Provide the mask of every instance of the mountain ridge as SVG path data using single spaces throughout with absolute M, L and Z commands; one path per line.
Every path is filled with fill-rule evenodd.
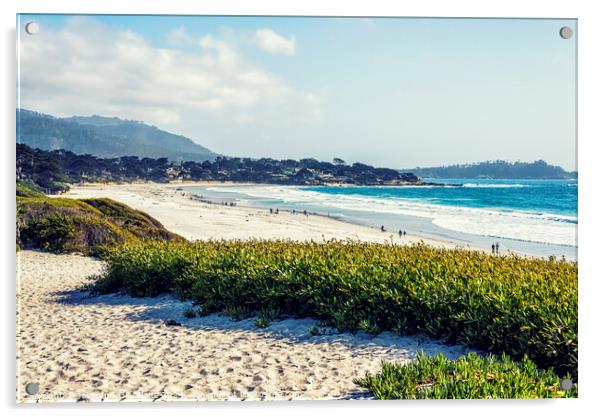
M 190 139 L 182 135 L 177 135 L 139 121 L 126 120 L 115 117 L 95 116 L 76 116 L 61 118 L 46 114 L 25 109 L 17 109 L 17 141 L 30 146 L 46 150 L 66 149 L 79 154 L 89 154 L 100 157 L 107 158 L 118 157 L 126 155 L 154 158 L 165 157 L 173 161 L 197 161 L 214 160 L 218 154 L 194 142 Z

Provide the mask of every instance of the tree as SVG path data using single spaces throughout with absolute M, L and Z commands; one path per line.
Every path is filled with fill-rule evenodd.
M 345 165 L 346 163 L 343 159 L 336 157 L 334 158 L 333 159 L 333 163 L 338 166 Z

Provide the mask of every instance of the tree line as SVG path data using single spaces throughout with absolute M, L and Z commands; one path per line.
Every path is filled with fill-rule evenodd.
M 141 180 L 164 182 L 172 180 L 193 180 L 250 182 L 289 185 L 320 185 L 340 183 L 354 185 L 395 185 L 420 183 L 420 179 L 412 173 L 402 173 L 393 169 L 375 167 L 357 162 L 350 165 L 338 157 L 331 163 L 309 158 L 298 160 L 278 160 L 270 158 L 261 158 L 257 159 L 219 156 L 213 161 L 192 161 L 178 162 L 170 161 L 166 158 L 141 158 L 137 156 L 124 156 L 112 158 L 102 158 L 87 154 L 81 155 L 65 150 L 46 151 L 17 143 L 17 156 L 16 160 L 17 180 L 30 182 L 36 184 L 45 192 L 54 193 L 66 190 L 68 183 L 93 182 L 111 182 Z
M 468 164 L 460 164 L 445 166 L 425 168 L 416 168 L 411 171 L 424 178 L 444 178 L 457 179 L 480 178 L 503 179 L 568 179 L 577 178 L 577 172 L 568 172 L 558 166 L 553 166 L 542 160 L 531 162 L 510 162 L 499 160 Z

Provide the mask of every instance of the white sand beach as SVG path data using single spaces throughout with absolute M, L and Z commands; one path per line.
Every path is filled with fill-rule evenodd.
M 275 321 L 266 329 L 257 329 L 252 318 L 236 322 L 225 316 L 214 315 L 186 320 L 181 313 L 192 304 L 165 295 L 154 298 L 135 298 L 119 295 L 89 297 L 78 289 L 89 281 L 88 276 L 102 271 L 102 262 L 84 256 L 51 254 L 22 250 L 18 255 L 17 334 L 17 398 L 18 402 L 100 401 L 241 400 L 362 398 L 367 393 L 353 384 L 353 378 L 364 376 L 365 371 L 378 372 L 380 360 L 409 361 L 421 350 L 428 354 L 440 352 L 452 358 L 467 352 L 465 348 L 445 345 L 422 337 L 399 337 L 386 332 L 374 337 L 362 332 L 311 336 L 310 328 L 318 323 L 312 319 Z M 24 389 L 27 383 L 38 383 L 40 388 L 38 395 L 27 395 Z M 178 320 L 182 326 L 165 326 L 168 319 Z
M 333 239 L 344 240 L 348 239 L 381 243 L 411 244 L 421 242 L 434 246 L 451 248 L 456 247 L 454 243 L 412 235 L 407 235 L 401 238 L 395 233 L 387 232 L 326 217 L 313 215 L 307 216 L 295 215 L 282 211 L 278 214 L 270 214 L 268 209 L 211 204 L 192 199 L 190 194 L 179 184 L 136 183 L 119 185 L 91 185 L 73 186 L 68 193 L 60 196 L 71 198 L 87 198 L 108 197 L 149 214 L 158 220 L 168 229 L 190 240 L 225 239 L 248 239 L 252 238 L 271 239 L 289 239 L 301 241 L 313 240 L 318 241 Z
M 364 333 L 311 335 L 310 330 L 317 322 L 312 319 L 275 321 L 266 329 L 257 329 L 253 319 L 238 321 L 219 315 L 190 319 L 184 318 L 183 311 L 192 305 L 167 295 L 154 298 L 136 298 L 120 295 L 90 297 L 79 289 L 104 268 L 101 261 L 77 255 L 56 255 L 32 251 L 18 252 L 17 324 L 17 401 L 22 402 L 87 401 L 247 400 L 363 398 L 367 393 L 352 383 L 354 378 L 363 376 L 366 371 L 378 372 L 381 360 L 408 361 L 421 349 L 430 354 L 441 352 L 452 358 L 467 352 L 465 348 L 445 345 L 422 337 L 399 337 L 386 332 L 375 337 Z M 398 243 L 416 242 L 419 238 L 409 236 L 402 240 L 379 231 L 318 216 L 294 216 L 287 213 L 273 214 L 260 209 L 214 205 L 191 200 L 189 195 L 176 190 L 176 185 L 134 184 L 74 187 L 67 197 L 109 197 L 149 213 L 170 230 L 190 239 L 246 238 L 337 239 L 357 239 L 378 242 L 392 239 Z M 40 389 L 38 395 L 27 395 L 24 388 L 29 383 L 38 383 Z M 178 320 L 182 326 L 166 326 L 168 319 Z M 446 242 L 426 242 L 446 247 Z

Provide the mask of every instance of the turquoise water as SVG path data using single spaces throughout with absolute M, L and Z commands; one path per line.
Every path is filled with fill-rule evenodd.
M 447 184 L 463 184 L 463 187 L 309 187 L 305 190 L 334 195 L 353 195 L 389 199 L 408 199 L 426 203 L 461 207 L 518 210 L 539 213 L 560 214 L 570 216 L 577 216 L 577 180 L 494 180 L 476 179 L 464 180 L 426 179 L 429 181 Z
M 497 242 L 505 249 L 538 256 L 564 256 L 570 259 L 577 259 L 577 202 L 578 186 L 576 180 L 488 180 L 478 179 L 456 180 L 436 180 L 432 181 L 447 184 L 463 183 L 462 187 L 407 186 L 403 187 L 379 186 L 308 187 L 267 185 L 256 185 L 204 187 L 192 192 L 220 197 L 235 198 L 243 204 L 286 210 L 308 211 L 331 216 L 342 220 L 378 228 L 382 226 L 392 232 L 403 230 L 410 234 L 439 238 L 457 243 L 486 248 Z

